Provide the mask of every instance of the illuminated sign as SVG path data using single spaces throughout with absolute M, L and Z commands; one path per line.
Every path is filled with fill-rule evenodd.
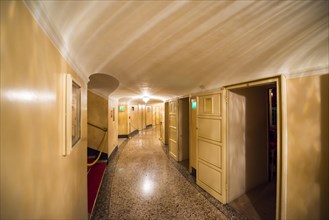
M 197 104 L 196 100 L 191 100 L 191 105 L 192 109 L 196 109 L 197 108 Z
M 124 111 L 125 109 L 126 108 L 122 105 L 123 106 L 119 106 L 119 111 Z

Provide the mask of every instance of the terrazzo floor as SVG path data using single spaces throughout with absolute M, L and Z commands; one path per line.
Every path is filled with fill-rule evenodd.
M 150 128 L 144 130 L 132 138 L 125 141 L 111 157 L 99 194 L 94 211 L 91 217 L 93 219 L 228 219 L 221 210 L 222 206 L 218 207 L 211 202 L 204 193 L 194 185 L 179 170 L 166 153 L 159 139 L 159 129 L 155 128 Z M 229 218 L 232 218 L 232 214 Z

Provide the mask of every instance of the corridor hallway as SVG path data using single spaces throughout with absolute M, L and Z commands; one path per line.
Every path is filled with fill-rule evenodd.
M 124 142 L 111 160 L 107 169 L 92 218 L 93 219 L 192 219 L 226 219 L 228 218 L 209 201 L 175 168 L 174 164 L 166 154 L 159 139 L 159 127 L 152 127 L 144 130 L 132 138 Z

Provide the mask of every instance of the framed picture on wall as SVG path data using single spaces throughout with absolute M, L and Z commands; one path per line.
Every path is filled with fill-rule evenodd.
M 64 97 L 65 101 L 65 112 L 64 117 L 65 123 L 65 127 L 64 131 L 65 141 L 63 149 L 63 155 L 65 156 L 70 154 L 74 146 L 76 146 L 81 138 L 81 86 L 74 80 L 70 74 L 66 74 L 65 81 L 65 88 L 66 88 Z
M 72 124 L 72 134 L 71 132 L 72 140 L 72 147 L 74 147 L 81 137 L 81 88 L 76 82 L 72 80 L 72 100 L 71 104 L 72 110 L 72 116 L 71 120 Z

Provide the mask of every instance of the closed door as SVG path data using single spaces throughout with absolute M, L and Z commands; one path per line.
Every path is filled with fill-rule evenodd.
M 224 131 L 225 131 L 226 107 L 222 92 L 218 93 L 214 93 L 200 96 L 196 99 L 198 104 L 197 111 L 197 149 L 196 153 L 197 163 L 197 184 L 221 202 L 226 204 L 226 189 L 227 191 L 226 182 L 226 138 Z
M 169 104 L 169 153 L 177 162 L 178 160 L 178 101 L 171 101 Z

